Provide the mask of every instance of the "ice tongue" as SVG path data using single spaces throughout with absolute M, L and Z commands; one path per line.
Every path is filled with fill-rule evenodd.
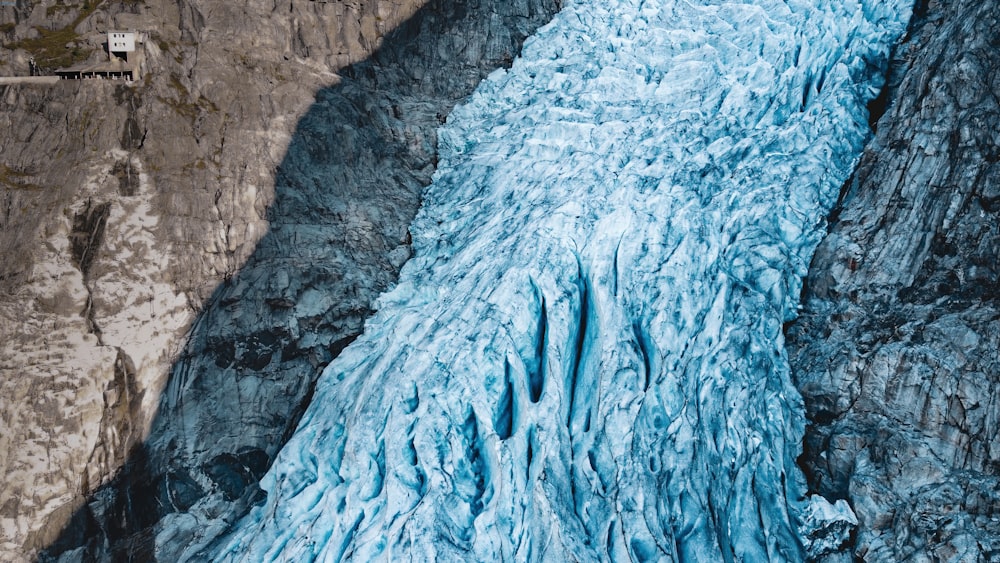
M 534 36 L 510 70 L 494 72 L 439 131 L 440 166 L 412 229 L 415 256 L 404 268 L 397 288 L 382 296 L 364 334 L 327 368 L 302 423 L 262 483 L 268 500 L 239 523 L 217 558 L 261 560 L 580 560 L 800 561 L 820 522 L 848 522 L 849 508 L 808 503 L 797 466 L 803 425 L 802 401 L 790 382 L 781 328 L 795 313 L 801 282 L 826 216 L 868 136 L 866 102 L 877 93 L 890 46 L 904 29 L 912 1 L 776 1 L 575 0 Z

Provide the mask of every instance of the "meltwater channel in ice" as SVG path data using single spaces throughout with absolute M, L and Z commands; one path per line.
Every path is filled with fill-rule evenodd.
M 803 430 L 803 410 L 783 352 L 782 324 L 795 316 L 801 282 L 825 220 L 869 133 L 865 104 L 878 93 L 890 47 L 904 30 L 912 2 L 905 0 L 573 0 L 529 42 L 511 70 L 494 72 L 439 132 L 441 164 L 411 230 L 415 256 L 404 268 L 397 288 L 381 297 L 363 335 L 324 371 L 308 413 L 262 483 L 268 499 L 239 523 L 217 557 L 227 560 L 572 560 L 800 561 L 806 550 L 822 549 L 828 528 L 844 531 L 853 516 L 845 505 L 807 498 L 796 462 Z

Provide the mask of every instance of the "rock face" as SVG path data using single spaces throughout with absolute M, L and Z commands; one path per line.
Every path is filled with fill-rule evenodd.
M 811 266 L 803 316 L 788 332 L 790 360 L 810 418 L 803 460 L 813 488 L 828 497 L 849 499 L 860 522 L 852 554 L 864 561 L 995 561 L 1000 559 L 1000 276 L 1000 54 L 1000 3 L 967 0 L 924 4 L 908 41 L 900 48 L 890 106 L 845 193 L 839 213 Z
M 199 546 L 255 496 L 255 483 L 295 420 L 318 372 L 359 331 L 376 295 L 389 286 L 409 253 L 407 227 L 436 163 L 434 130 L 455 102 L 467 94 L 489 71 L 512 60 L 524 38 L 558 8 L 554 1 L 481 2 L 473 6 L 447 1 L 292 2 L 265 6 L 255 2 L 150 2 L 71 5 L 53 2 L 1 8 L 7 72 L 28 74 L 27 56 L 34 55 L 44 71 L 65 62 L 45 39 L 72 40 L 71 52 L 97 52 L 106 28 L 145 31 L 143 80 L 132 84 L 97 81 L 0 87 L 0 122 L 10 134 L 0 141 L 0 241 L 9 257 L 0 266 L 0 413 L 5 430 L 0 437 L 0 559 L 21 559 L 48 545 L 47 557 L 179 558 L 177 550 Z M 157 536 L 166 517 L 172 537 Z

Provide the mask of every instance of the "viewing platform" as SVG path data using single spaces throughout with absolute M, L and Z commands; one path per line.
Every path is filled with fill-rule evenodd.
M 144 34 L 130 31 L 108 31 L 105 46 L 106 57 L 98 60 L 93 55 L 90 60 L 66 67 L 56 69 L 52 75 L 38 75 L 41 70 L 32 56 L 29 64 L 31 76 L 0 77 L 0 85 L 19 84 L 33 84 L 46 85 L 55 84 L 62 80 L 104 79 L 125 81 L 129 82 L 141 78 L 140 71 L 142 67 L 143 53 L 136 47 L 144 42 Z
M 134 77 L 134 68 L 130 65 L 121 61 L 110 61 L 112 62 L 85 63 L 57 69 L 54 74 L 60 79 L 86 79 L 90 78 L 124 80 L 132 81 Z

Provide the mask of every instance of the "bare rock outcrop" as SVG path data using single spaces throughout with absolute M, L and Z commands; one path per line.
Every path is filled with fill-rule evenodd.
M 375 296 L 391 284 L 409 253 L 407 227 L 436 163 L 434 127 L 487 73 L 512 59 L 524 38 L 559 7 L 553 0 L 466 3 L 447 0 L 374 0 L 362 2 L 224 2 L 214 1 L 45 2 L 0 7 L 0 74 L 27 74 L 32 55 L 42 74 L 80 60 L 100 58 L 105 30 L 132 29 L 144 32 L 142 80 L 131 83 L 103 80 L 0 86 L 0 126 L 10 133 L 0 140 L 0 241 L 6 256 L 0 267 L 0 424 L 0 559 L 20 560 L 46 548 L 44 558 L 176 558 L 192 553 L 256 497 L 256 482 L 296 419 L 318 370 L 358 333 Z
M 1000 561 L 1000 277 L 1000 49 L 1000 3 L 963 0 L 919 5 L 918 22 L 899 51 L 889 109 L 879 121 L 877 133 L 847 189 L 837 215 L 811 266 L 802 317 L 788 332 L 789 353 L 810 421 L 802 462 L 816 491 L 831 499 L 848 499 L 860 520 L 852 555 L 862 561 Z

